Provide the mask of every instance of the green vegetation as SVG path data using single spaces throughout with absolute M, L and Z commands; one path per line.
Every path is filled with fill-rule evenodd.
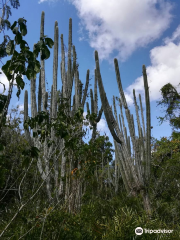
M 101 76 L 97 50 L 95 54 L 96 67 L 95 72 L 94 91 L 90 89 L 91 109 L 86 101 L 89 83 L 89 70 L 87 70 L 85 88 L 79 77 L 76 49 L 72 44 L 72 19 L 69 20 L 68 63 L 66 68 L 63 35 L 61 35 L 61 71 L 62 89 L 57 91 L 57 78 L 59 37 L 58 22 L 54 26 L 54 41 L 44 35 L 44 20 L 45 14 L 43 11 L 41 17 L 40 39 L 31 52 L 27 43 L 23 40 L 23 36 L 27 34 L 26 20 L 21 18 L 10 27 L 15 35 L 14 40 L 10 40 L 6 47 L 6 53 L 12 57 L 2 68 L 11 84 L 11 89 L 6 97 L 2 92 L 0 106 L 1 120 L 0 135 L 0 239 L 44 239 L 83 240 L 104 239 L 180 239 L 180 193 L 180 141 L 178 137 L 155 139 L 151 137 L 150 105 L 149 92 L 146 69 L 143 64 L 143 74 L 146 105 L 146 123 L 145 125 L 140 94 L 139 96 L 142 126 L 141 128 L 135 91 L 133 91 L 138 131 L 138 136 L 135 136 L 133 117 L 128 108 L 122 86 L 117 59 L 114 59 L 117 81 L 121 98 L 113 97 L 114 114 L 108 101 Z M 18 108 L 11 110 L 9 121 L 5 121 L 10 101 L 15 77 L 18 87 L 18 98 L 24 87 L 23 75 L 27 76 L 31 83 L 31 118 L 28 113 L 28 91 L 26 90 L 24 96 L 24 111 L 19 113 Z M 49 49 L 54 45 L 53 76 L 53 83 L 50 93 L 46 92 L 45 77 L 45 61 L 50 55 Z M 109 129 L 113 137 L 115 145 L 115 151 L 107 136 L 101 136 L 97 130 L 97 124 L 100 120 L 103 112 L 106 118 Z M 138 236 L 134 233 L 137 227 L 149 229 L 173 229 L 173 234 L 145 234 Z M 172 104 L 172 99 L 180 99 L 174 90 L 175 95 L 162 95 L 172 107 L 167 113 L 172 114 L 172 109 L 178 110 L 176 105 Z M 87 130 L 82 127 L 89 125 L 92 130 L 92 136 L 88 143 L 83 142 L 83 137 L 87 137 Z M 130 133 L 128 137 L 122 109 L 124 107 Z M 36 76 L 39 72 L 39 81 L 38 96 L 36 99 Z M 102 105 L 99 111 L 97 101 L 98 97 L 97 88 L 98 86 Z M 118 120 L 115 100 L 118 101 L 121 113 Z M 85 101 L 87 108 L 87 117 L 83 117 Z M 20 46 L 20 53 L 15 50 L 16 44 Z M 72 91 L 74 81 L 75 93 L 73 97 Z M 180 126 L 177 117 L 175 126 Z M 40 62 L 36 59 L 40 52 Z M 113 159 L 113 152 L 115 152 L 115 159 Z

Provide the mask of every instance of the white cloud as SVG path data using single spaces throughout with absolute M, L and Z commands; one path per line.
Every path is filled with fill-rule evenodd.
M 104 133 L 104 132 L 109 136 L 110 136 L 110 132 L 108 127 L 107 124 L 106 120 L 104 119 L 100 119 L 100 120 L 97 124 L 97 130 L 101 132 L 103 135 Z
M 164 41 L 164 45 L 153 48 L 150 52 L 151 66 L 147 66 L 147 74 L 150 92 L 150 100 L 152 101 L 156 101 L 160 99 L 161 97 L 160 89 L 166 84 L 169 83 L 176 87 L 180 83 L 180 28 L 180 24 L 178 27 L 172 35 L 172 38 L 166 38 Z M 127 102 L 131 105 L 130 100 L 132 103 L 132 94 L 134 88 L 136 91 L 136 96 L 137 98 L 137 93 L 142 93 L 143 96 L 144 94 L 144 86 L 143 77 L 141 76 L 136 79 L 134 83 L 129 86 L 125 91 L 126 92 L 126 96 L 128 96 Z M 179 40 L 176 44 L 172 41 L 177 41 Z M 178 90 L 179 92 L 179 88 L 177 88 Z
M 1 83 L 0 86 L 0 93 L 2 94 L 4 90 L 3 84 L 4 84 L 6 89 L 7 90 L 3 93 L 6 95 L 7 95 L 9 87 L 9 82 L 6 76 L 1 69 L 0 67 L 0 72 L 3 74 L 0 74 L 0 82 L 3 83 L 2 85 Z
M 0 74 L 0 82 L 4 83 L 2 84 L 0 84 L 0 93 L 2 94 L 4 90 L 3 84 L 4 84 L 6 89 L 4 93 L 6 96 L 8 94 L 9 84 L 9 82 L 6 76 L 0 67 L 0 72 L 3 74 Z M 13 84 L 14 86 L 13 87 L 17 88 L 15 84 L 17 84 L 15 79 Z M 22 79 L 24 79 L 24 76 L 22 76 Z M 16 75 L 15 73 L 15 77 L 16 79 Z
M 180 40 L 180 24 L 175 31 L 172 36 L 172 38 L 168 38 L 168 37 L 164 39 L 164 43 L 167 44 L 170 42 L 177 41 L 175 40 Z
M 124 62 L 138 47 L 144 47 L 154 40 L 159 38 L 162 34 L 169 26 L 172 18 L 171 11 L 173 7 L 172 3 L 162 0 L 117 0 L 90 0 L 67 0 L 70 2 L 77 8 L 79 16 L 81 20 L 81 27 L 84 27 L 88 32 L 90 46 L 98 51 L 100 59 L 110 59 L 111 55 L 114 51 L 118 51 L 117 58 Z M 81 41 L 84 37 L 83 35 L 80 39 Z

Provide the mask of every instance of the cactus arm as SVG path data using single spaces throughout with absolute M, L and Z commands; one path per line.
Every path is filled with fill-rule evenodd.
M 89 109 L 89 104 L 90 103 L 86 102 L 86 103 L 87 112 L 91 111 Z
M 52 107 L 53 103 L 53 84 L 51 87 L 51 97 L 50 110 L 50 118 L 52 118 L 52 109 L 53 105 Z
M 95 55 L 96 67 L 97 73 L 98 83 L 100 94 L 102 104 L 104 112 L 107 122 L 108 126 L 113 137 L 118 143 L 122 143 L 122 135 L 119 131 L 119 135 L 121 138 L 120 140 L 116 133 L 117 132 L 118 132 L 118 127 L 116 125 L 118 124 L 115 121 L 114 117 L 112 113 L 112 111 L 110 107 L 106 96 L 102 82 L 100 71 L 98 55 L 97 51 L 95 51 Z M 114 127 L 116 130 L 116 132 L 115 133 Z
M 80 79 L 79 80 L 79 106 L 81 106 L 82 96 L 82 87 L 83 85 Z
M 113 94 L 113 104 L 115 117 L 117 123 L 118 123 L 117 112 L 116 107 L 115 98 Z M 118 125 L 118 127 L 119 127 L 119 126 Z
M 96 69 L 94 70 L 95 74 L 95 78 L 94 89 L 94 111 L 97 115 L 98 107 L 98 102 L 97 87 L 97 82 Z
M 84 92 L 81 106 L 82 106 L 83 109 L 84 107 L 84 105 L 86 100 L 88 88 L 89 82 L 89 72 L 90 72 L 88 68 L 86 76 L 86 82 Z
M 136 99 L 135 89 L 133 89 L 134 102 L 135 106 L 137 121 L 138 128 L 139 138 L 141 134 L 140 131 L 141 128 L 139 115 L 138 111 L 138 107 Z
M 27 119 L 28 121 L 28 92 L 29 91 L 25 90 L 24 95 L 24 123 Z M 25 137 L 29 143 L 30 141 L 30 135 L 29 128 L 27 129 L 25 129 Z
M 145 140 L 146 133 L 145 132 L 145 128 L 144 119 L 143 110 L 141 98 L 141 95 L 139 94 L 140 107 L 141 111 L 141 115 L 143 128 L 143 134 Z
M 151 152 L 151 125 L 150 108 L 149 91 L 148 83 L 147 79 L 146 68 L 144 64 L 143 67 L 143 72 L 144 86 L 145 92 L 146 110 L 146 169 L 145 173 L 146 177 L 146 180 L 147 182 L 150 176 L 150 170 Z
M 56 118 L 57 114 L 57 76 L 58 60 L 58 45 L 59 33 L 58 24 L 56 20 L 54 28 L 54 51 L 53 68 L 53 91 L 52 108 L 52 117 L 55 118 Z
M 65 56 L 64 45 L 63 38 L 63 34 L 61 34 L 61 60 L 62 58 L 61 63 L 61 74 L 62 78 L 61 76 L 63 88 L 63 97 L 66 98 L 67 92 L 66 94 L 67 88 L 66 78 L 65 63 Z
M 39 82 L 38 95 L 38 113 L 41 112 L 41 108 L 42 96 L 41 82 L 41 73 L 40 71 L 39 78 Z
M 42 97 L 43 107 L 43 111 L 45 111 L 45 95 L 46 91 L 45 84 L 45 61 L 43 60 L 41 60 L 41 81 Z M 45 15 L 44 10 L 41 15 L 41 22 L 40 33 L 40 37 L 43 37 L 44 35 L 44 19 Z M 42 55 L 42 50 L 40 53 L 40 59 Z
M 91 113 L 94 113 L 94 104 L 93 93 L 92 89 L 90 89 L 90 93 L 91 103 Z
M 75 76 L 75 111 L 77 111 L 79 104 L 79 99 L 78 88 L 79 90 L 78 85 L 78 79 L 79 81 L 78 77 L 78 73 L 76 69 Z
M 99 122 L 101 118 L 103 112 L 103 108 L 102 105 L 99 111 L 99 113 L 96 119 L 94 120 L 97 122 Z
M 45 97 L 45 110 L 47 113 L 48 100 L 48 92 L 46 92 Z
M 119 113 L 119 119 L 120 127 L 120 131 L 123 132 L 122 128 L 121 117 Z

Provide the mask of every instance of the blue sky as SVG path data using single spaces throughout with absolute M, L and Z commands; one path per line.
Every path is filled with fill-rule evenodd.
M 101 74 L 104 86 L 110 105 L 112 105 L 112 95 L 119 96 L 115 72 L 113 59 L 117 57 L 119 64 L 122 84 L 131 113 L 134 113 L 134 107 L 132 99 L 133 87 L 136 91 L 136 96 L 141 93 L 144 104 L 144 92 L 142 74 L 142 65 L 146 64 L 149 85 L 150 89 L 151 113 L 152 136 L 158 139 L 163 136 L 170 137 L 171 131 L 168 122 L 160 126 L 156 117 L 165 115 L 160 107 L 156 107 L 157 101 L 161 99 L 160 88 L 168 82 L 176 86 L 180 83 L 180 0 L 171 1 L 159 0 L 93 0 L 25 0 L 20 2 L 20 6 L 18 10 L 12 8 L 12 15 L 9 19 L 11 23 L 23 16 L 27 21 L 28 33 L 25 38 L 32 51 L 34 43 L 38 42 L 40 35 L 40 26 L 41 12 L 45 11 L 45 34 L 53 39 L 54 35 L 54 24 L 57 19 L 59 30 L 59 36 L 63 33 L 65 46 L 68 46 L 68 32 L 69 18 L 72 18 L 73 29 L 72 40 L 76 48 L 77 55 L 79 66 L 79 77 L 85 85 L 87 68 L 90 70 L 91 88 L 94 86 L 94 72 L 95 66 L 94 53 L 95 49 L 99 52 Z M 45 63 L 46 79 L 48 83 L 48 88 L 51 88 L 53 72 L 53 51 L 52 49 L 51 56 Z M 9 109 L 14 105 L 20 104 L 22 110 L 23 106 L 24 91 L 22 91 L 19 103 L 16 94 L 16 88 L 14 88 L 13 95 Z M 112 142 L 111 134 L 108 130 L 104 116 L 98 125 L 98 129 L 101 133 L 106 132 Z M 59 43 L 59 49 L 58 90 L 61 86 L 60 71 L 60 41 Z M 0 81 L 5 83 L 8 90 L 8 83 L 4 75 L 0 74 Z M 25 89 L 30 90 L 29 80 L 24 77 L 26 84 Z M 5 58 L 1 60 L 4 64 L 9 58 Z M 99 110 L 101 106 L 99 94 Z M 6 33 L 13 37 L 8 30 Z M 0 43 L 2 40 L 2 32 L 0 38 Z M 4 89 L 0 86 L 1 93 Z M 29 105 L 30 103 L 30 93 L 29 95 Z M 2 63 L 0 63 L 0 68 L 2 67 Z

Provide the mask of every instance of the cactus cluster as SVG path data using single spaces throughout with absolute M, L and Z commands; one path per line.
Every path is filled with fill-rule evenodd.
M 61 91 L 57 89 L 57 81 L 58 61 L 59 39 L 59 34 L 58 23 L 56 20 L 54 27 L 54 45 L 53 68 L 53 83 L 51 87 L 51 96 L 48 96 L 48 92 L 46 91 L 45 78 L 45 61 L 41 59 L 41 70 L 39 75 L 38 104 L 36 102 L 36 79 L 31 79 L 31 117 L 34 118 L 42 111 L 46 112 L 49 111 L 49 121 L 52 122 L 56 119 L 59 107 L 62 103 L 62 99 L 66 99 L 68 103 L 68 109 L 66 109 L 66 114 L 73 117 L 77 110 L 84 107 L 86 100 L 89 82 L 89 70 L 87 70 L 86 81 L 84 91 L 82 88 L 83 84 L 79 78 L 78 66 L 76 62 L 77 56 L 75 46 L 72 46 L 72 20 L 70 17 L 69 22 L 68 56 L 68 65 L 66 71 L 65 64 L 65 54 L 63 38 L 63 34 L 61 34 L 61 61 L 60 65 L 62 85 Z M 52 200 L 52 192 L 56 191 L 56 199 L 63 198 L 67 199 L 69 194 L 69 181 L 66 173 L 70 172 L 73 168 L 73 159 L 70 164 L 67 164 L 66 156 L 64 154 L 64 140 L 56 137 L 54 128 L 52 126 L 50 136 L 46 136 L 44 142 L 42 143 L 37 135 L 32 135 L 29 129 L 25 129 L 25 136 L 27 140 L 42 151 L 42 156 L 38 157 L 37 166 L 42 179 L 46 181 L 46 187 L 49 200 Z M 53 155 L 53 152 L 58 149 L 60 153 L 60 161 L 56 161 L 56 157 L 53 157 L 54 165 L 54 174 L 49 174 L 50 168 L 50 160 Z M 28 120 L 28 92 L 26 89 L 24 99 L 24 121 Z M 40 37 L 44 37 L 44 20 L 45 14 L 43 11 L 41 16 Z M 75 94 L 73 97 L 73 104 L 71 107 L 73 80 L 75 83 Z M 51 187 L 51 177 L 54 177 L 55 186 L 55 190 Z M 50 140 L 54 143 L 49 147 L 47 147 L 48 140 Z M 102 112 L 102 108 L 96 121 L 99 122 Z M 38 123 L 33 130 L 35 134 L 38 130 Z M 95 95 L 97 96 L 97 80 L 95 86 Z M 97 106 L 97 97 L 95 96 L 94 104 Z M 73 63 L 71 59 L 71 52 L 73 52 Z M 50 105 L 48 109 L 48 98 L 50 98 Z M 93 112 L 97 113 L 97 108 L 96 106 Z M 96 137 L 94 131 L 93 138 Z M 63 180 L 66 176 L 66 181 Z
M 135 129 L 133 115 L 130 113 L 122 87 L 118 63 L 117 59 L 114 59 L 114 63 L 115 67 L 116 77 L 120 95 L 118 99 L 120 107 L 119 123 L 118 121 L 115 100 L 113 96 L 114 114 L 109 104 L 103 85 L 101 76 L 99 62 L 98 53 L 99 52 L 95 51 L 95 56 L 97 75 L 100 94 L 102 105 L 108 126 L 114 140 L 115 150 L 116 155 L 115 162 L 115 189 L 117 192 L 118 186 L 118 167 L 122 178 L 128 194 L 137 196 L 140 192 L 143 198 L 145 210 L 149 213 L 151 212 L 150 203 L 148 195 L 148 186 L 150 175 L 151 147 L 150 143 L 151 141 L 151 132 L 150 109 L 150 105 L 148 84 L 146 70 L 145 66 L 143 64 L 143 74 L 145 94 L 146 106 L 146 134 L 145 131 L 144 120 L 143 116 L 142 107 L 141 96 L 139 95 L 140 102 L 141 108 L 141 112 L 143 127 L 143 132 L 141 126 L 138 112 L 138 108 L 136 100 L 135 90 L 133 90 L 134 100 L 136 112 L 138 131 L 138 138 L 135 134 Z M 127 136 L 127 130 L 125 126 L 122 108 L 122 106 L 124 107 L 129 130 L 130 136 Z M 132 149 L 134 153 L 134 158 L 132 157 L 131 150 L 131 142 L 132 144 Z
M 96 138 L 97 123 L 100 121 L 103 111 L 110 131 L 114 139 L 115 151 L 115 191 L 118 192 L 118 181 L 121 176 L 128 194 L 136 195 L 140 193 L 143 197 L 145 210 L 150 213 L 150 206 L 148 194 L 148 184 L 150 176 L 150 171 L 151 151 L 150 144 L 151 134 L 150 109 L 149 92 L 145 65 L 143 65 L 143 73 L 145 94 L 146 106 L 146 132 L 142 108 L 141 96 L 139 95 L 142 123 L 144 127 L 141 127 L 135 92 L 133 89 L 134 100 L 136 112 L 138 131 L 138 137 L 136 137 L 133 115 L 130 113 L 122 87 L 117 58 L 114 60 L 115 70 L 120 96 L 118 100 L 120 108 L 119 121 L 118 120 L 115 97 L 113 96 L 114 115 L 109 104 L 101 77 L 98 54 L 95 50 L 95 57 L 96 67 L 95 72 L 94 95 L 92 89 L 90 89 L 91 105 L 91 113 L 94 117 L 90 119 L 90 123 L 93 129 L 92 140 Z M 54 47 L 53 70 L 53 84 L 51 88 L 50 106 L 48 110 L 48 92 L 46 92 L 45 79 L 45 62 L 41 59 L 41 71 L 39 77 L 38 100 L 38 104 L 36 104 L 36 79 L 31 79 L 31 116 L 34 117 L 42 111 L 46 112 L 49 111 L 49 121 L 52 122 L 56 119 L 59 107 L 63 103 L 62 99 L 66 99 L 68 103 L 68 108 L 65 113 L 72 118 L 79 108 L 84 109 L 88 90 L 89 80 L 89 70 L 87 70 L 84 92 L 82 88 L 83 84 L 79 78 L 78 66 L 76 62 L 77 56 L 75 46 L 72 46 L 72 20 L 70 17 L 69 22 L 69 27 L 67 71 L 65 65 L 65 54 L 63 38 L 63 34 L 61 34 L 61 59 L 60 68 L 62 84 L 62 89 L 57 91 L 57 80 L 59 40 L 59 32 L 57 20 L 55 23 L 54 30 Z M 71 153 L 69 163 L 64 153 L 64 140 L 56 137 L 54 128 L 52 126 L 50 135 L 45 137 L 45 141 L 41 143 L 38 137 L 33 137 L 28 129 L 24 131 L 28 141 L 31 142 L 42 151 L 42 157 L 38 157 L 37 166 L 42 179 L 46 181 L 47 195 L 51 201 L 54 190 L 57 200 L 64 198 L 65 200 L 69 199 L 69 207 L 71 211 L 74 204 L 80 206 L 80 202 L 82 193 L 82 187 L 79 179 L 71 180 L 68 174 L 76 167 L 80 168 L 80 166 L 75 166 Z M 24 105 L 24 122 L 28 117 L 28 92 L 25 90 Z M 44 37 L 44 12 L 42 12 L 41 21 L 40 36 Z M 102 106 L 99 111 L 97 104 L 98 100 L 97 87 L 97 82 L 98 84 Z M 124 107 L 130 135 L 128 136 L 122 109 Z M 50 159 L 53 158 L 54 166 L 54 174 L 49 174 L 50 168 Z M 53 152 L 58 149 L 60 153 L 60 160 L 53 156 Z M 51 182 L 51 178 L 54 178 L 55 189 L 52 189 Z M 75 88 L 75 93 L 72 97 L 73 80 Z M 90 115 L 89 103 L 86 103 L 87 111 Z M 54 143 L 47 148 L 49 139 Z M 72 191 L 76 191 L 75 198 L 72 198 Z M 38 123 L 33 130 L 35 133 L 38 129 Z M 73 53 L 73 62 L 71 59 L 71 53 Z M 71 107 L 71 100 L 73 97 L 73 102 Z M 80 139 L 80 144 L 82 144 L 82 139 Z M 109 167 L 108 169 L 108 177 L 109 175 Z

